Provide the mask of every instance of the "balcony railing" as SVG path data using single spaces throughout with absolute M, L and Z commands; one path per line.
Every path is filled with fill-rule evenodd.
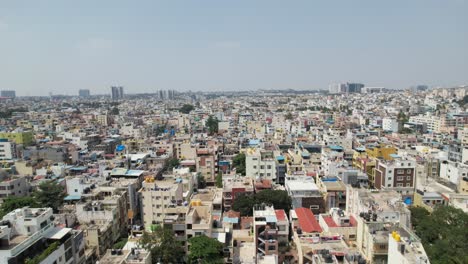
M 25 240 L 21 243 L 14 247 L 10 250 L 12 256 L 16 256 L 17 255 L 29 247 L 43 237 L 42 235 L 55 225 L 54 224 L 53 222 L 49 223 L 49 224 L 39 231 L 30 236 Z

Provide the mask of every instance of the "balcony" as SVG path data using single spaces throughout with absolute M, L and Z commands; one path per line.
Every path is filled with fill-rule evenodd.
M 14 247 L 10 250 L 11 254 L 11 256 L 15 256 L 17 255 L 35 243 L 44 236 L 42 235 L 47 232 L 50 228 L 54 227 L 54 223 L 52 222 L 51 222 L 39 231 L 28 237 L 23 241 L 19 244 Z

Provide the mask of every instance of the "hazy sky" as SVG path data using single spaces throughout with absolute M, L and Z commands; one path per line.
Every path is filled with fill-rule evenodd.
M 195 90 L 234 90 L 295 88 L 300 89 L 326 89 L 331 82 L 348 81 L 361 82 L 371 86 L 384 86 L 390 88 L 405 88 L 414 84 L 442 85 L 468 84 L 468 0 L 395 0 L 387 1 L 365 0 L 281 1 L 175 0 L 161 1 L 71 0 L 43 1 L 0 0 L 0 90 L 15 89 L 18 95 L 77 94 L 79 88 L 91 89 L 91 93 L 110 93 L 110 85 L 124 85 L 126 92 L 150 92 L 158 89 Z

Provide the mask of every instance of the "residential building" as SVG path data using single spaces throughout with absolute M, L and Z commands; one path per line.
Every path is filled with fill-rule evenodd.
M 272 207 L 263 205 L 259 205 L 253 208 L 253 217 L 254 219 L 253 226 L 256 248 L 255 255 L 257 259 L 261 256 L 275 255 L 280 256 L 280 246 L 286 246 L 289 235 L 289 221 L 284 211 L 285 210 L 276 210 Z
M 6 139 L 1 139 L 0 137 L 0 160 L 8 160 L 15 159 L 17 156 L 16 145 L 14 142 L 10 142 Z
M 0 199 L 2 202 L 5 198 L 10 197 L 23 197 L 29 195 L 31 188 L 30 184 L 29 183 L 26 178 L 27 177 L 10 176 L 2 177 L 0 175 Z
M 275 162 L 273 151 L 268 151 L 257 149 L 248 149 L 246 152 L 246 176 L 253 178 L 263 178 L 271 180 L 276 182 L 276 160 Z
M 424 264 L 428 264 L 430 263 L 429 259 L 421 242 L 419 238 L 415 234 L 408 230 L 404 230 L 404 232 L 395 231 L 388 235 L 388 263 L 415 264 L 413 263 Z
M 415 187 L 416 169 L 416 164 L 414 160 L 411 160 L 406 157 L 402 157 L 393 154 L 393 160 L 385 161 L 387 160 L 377 160 L 375 171 L 375 188 L 380 189 L 392 189 L 402 194 L 405 200 L 407 198 L 412 201 Z
M 27 146 L 33 143 L 34 139 L 34 135 L 32 131 L 16 131 L 8 132 L 0 131 L 0 139 L 8 139 L 8 141 L 16 143 L 18 145 L 22 145 Z
M 85 98 L 90 96 L 90 90 L 88 89 L 80 89 L 79 92 L 79 97 L 83 97 Z
M 325 212 L 325 202 L 323 197 L 318 187 L 315 183 L 313 177 L 303 176 L 287 176 L 285 182 L 285 189 L 288 193 L 292 200 L 292 208 L 298 208 L 303 207 L 311 209 L 314 214 L 317 214 Z
M 12 90 L 3 90 L 0 92 L 0 96 L 2 97 L 15 98 L 16 96 L 16 91 Z
M 117 100 L 125 98 L 124 97 L 124 88 L 121 86 L 112 86 L 111 89 L 111 97 L 113 100 Z
M 50 253 L 44 256 L 40 263 L 75 264 L 79 264 L 84 263 L 84 251 L 83 234 L 79 231 L 68 228 L 64 228 L 54 227 L 53 219 L 52 208 L 32 208 L 25 207 L 14 210 L 3 217 L 0 227 L 0 239 L 2 242 L 0 245 L 0 262 L 9 264 L 24 263 L 27 259 L 31 259 L 42 254 L 46 251 Z

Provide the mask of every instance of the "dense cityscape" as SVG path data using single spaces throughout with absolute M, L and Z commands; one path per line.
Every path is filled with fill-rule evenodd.
M 76 90 L 76 96 L 57 95 L 37 97 L 16 97 L 15 90 L 2 90 L 0 100 L 0 218 L 0 263 L 62 263 L 139 264 L 162 263 L 392 263 L 466 263 L 468 212 L 468 86 L 428 88 L 425 84 L 402 90 L 393 90 L 356 83 L 333 83 L 328 90 L 268 90 L 229 92 L 179 92 L 175 90 L 158 90 L 153 93 L 132 94 L 123 86 L 110 86 L 108 94 L 97 95 L 86 89 Z

